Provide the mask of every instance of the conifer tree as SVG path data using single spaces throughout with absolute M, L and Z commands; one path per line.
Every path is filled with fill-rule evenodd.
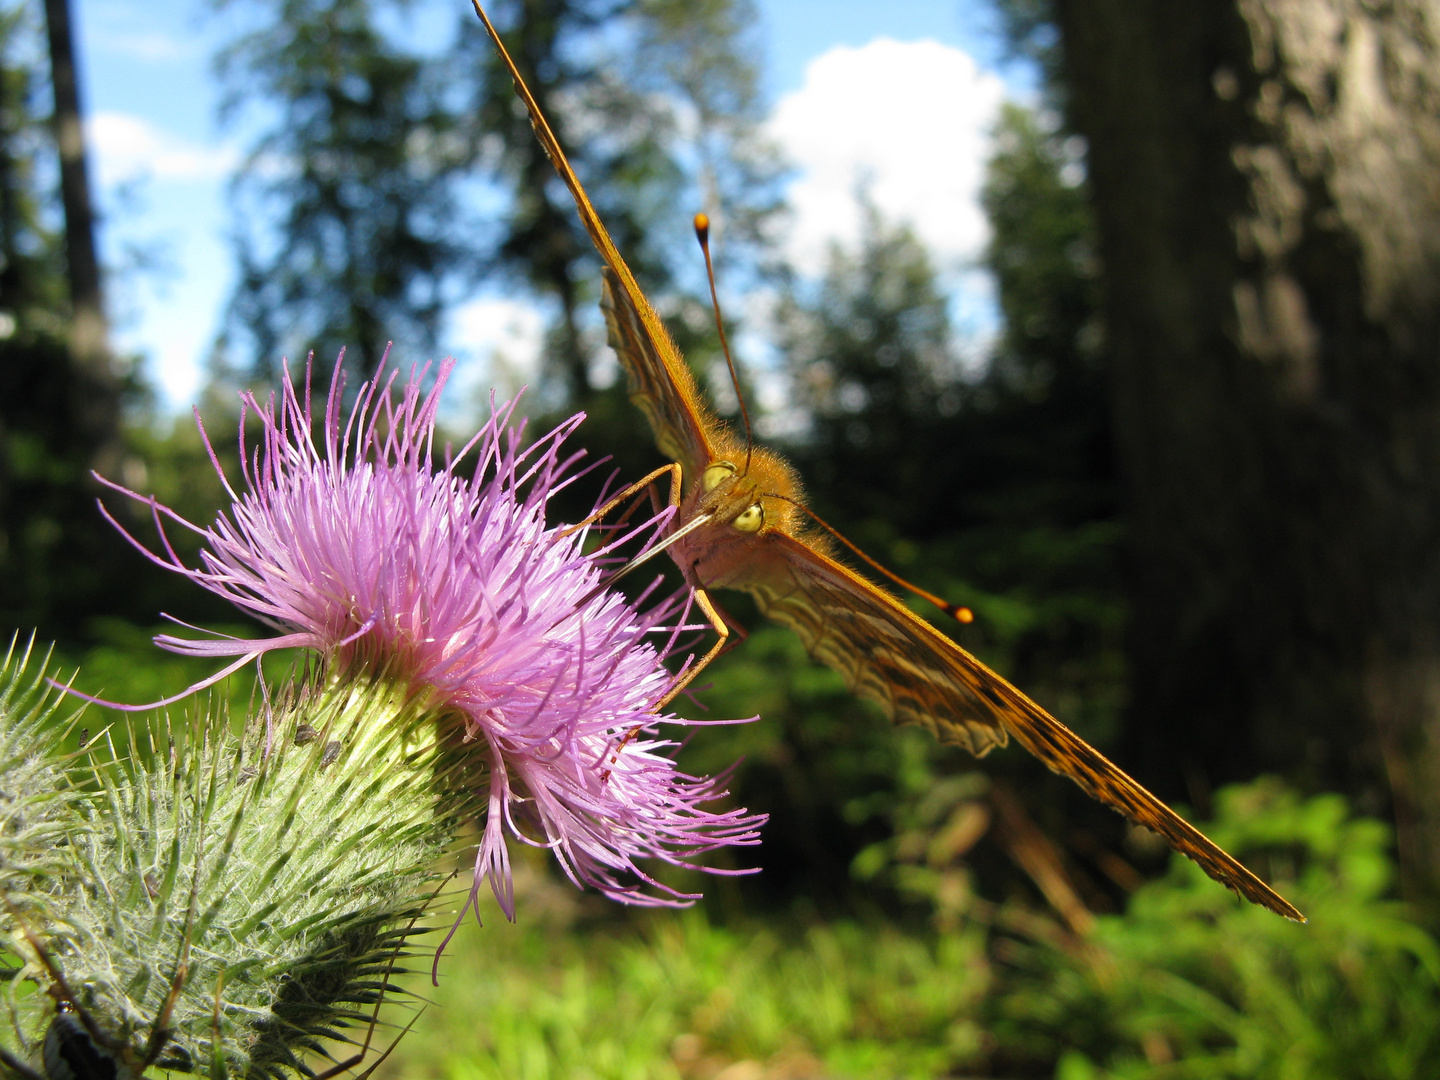
M 255 371 L 272 372 L 282 354 L 333 356 L 341 346 L 366 374 L 377 370 L 389 340 L 397 342 L 404 357 L 425 358 L 436 344 L 450 285 L 467 279 L 473 260 L 454 184 L 471 160 L 447 94 L 444 68 L 395 44 L 380 28 L 381 16 L 405 5 L 372 0 L 217 0 L 217 6 L 254 16 L 256 22 L 221 52 L 217 66 L 227 86 L 226 115 L 252 104 L 274 109 L 275 120 L 254 144 L 232 187 L 237 212 L 236 241 L 241 274 L 227 317 L 224 345 L 246 345 Z

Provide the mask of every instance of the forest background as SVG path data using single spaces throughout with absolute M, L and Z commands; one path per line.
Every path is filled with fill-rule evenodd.
M 1168 13 L 1109 0 L 1007 0 L 979 12 L 1038 90 L 1001 110 L 982 192 L 1000 326 L 982 343 L 955 327 L 955 280 L 858 177 L 859 240 L 808 268 L 787 257 L 786 163 L 767 139 L 753 8 L 741 0 L 533 0 L 494 5 L 497 19 L 607 223 L 723 412 L 734 412 L 685 222 L 701 206 L 716 219 L 721 288 L 738 335 L 761 361 L 746 373 L 749 400 L 772 405 L 762 430 L 798 463 L 817 511 L 881 561 L 978 615 L 953 634 L 1165 798 L 1179 803 L 1313 918 L 1302 928 L 1249 909 L 1017 751 L 975 761 L 885 723 L 787 635 L 733 604 L 752 636 L 707 673 L 709 716 L 762 715 L 761 724 L 707 731 L 686 753 L 697 771 L 743 758 L 732 787 L 737 802 L 771 814 L 755 877 L 704 880 L 706 903 L 686 916 L 628 912 L 580 895 L 531 866 L 516 928 L 496 916 L 463 937 L 438 1000 L 384 1069 L 441 1076 L 1418 1076 L 1440 1044 L 1440 228 L 1440 14 L 1433 5 L 1237 0 Z M 218 0 L 206 10 L 234 30 L 215 59 L 229 109 L 252 112 L 231 192 L 237 283 L 209 360 L 202 406 L 212 431 L 235 417 L 234 388 L 273 384 L 280 356 L 346 354 L 353 373 L 374 371 L 391 339 L 402 364 L 430 357 L 452 307 L 498 282 L 544 313 L 542 362 L 526 402 L 538 425 L 584 409 L 583 445 L 633 479 L 660 462 L 600 345 L 597 263 L 469 13 L 445 55 L 420 54 L 395 27 L 410 5 L 354 0 Z M 222 504 L 195 430 L 164 415 L 138 364 L 109 345 L 103 294 L 140 267 L 101 268 L 58 27 L 66 5 L 0 4 L 0 626 L 37 632 L 111 698 L 154 699 L 196 676 L 148 643 L 159 611 L 202 626 L 235 625 L 235 616 L 143 563 L 96 514 L 92 467 L 205 522 Z M 484 415 L 473 402 L 447 420 L 464 433 Z M 947 102 L 919 102 L 943 139 Z M 583 517 L 593 491 L 555 511 Z

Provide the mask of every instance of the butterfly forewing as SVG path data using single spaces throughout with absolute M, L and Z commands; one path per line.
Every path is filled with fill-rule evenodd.
M 704 469 L 710 459 L 706 431 L 712 423 L 686 364 L 645 296 L 592 205 L 549 124 L 478 0 L 471 2 L 495 45 L 529 114 L 536 136 L 576 203 L 581 223 L 604 261 L 606 297 L 623 297 L 623 303 L 603 302 L 612 347 L 624 357 L 630 351 L 645 358 L 642 365 L 627 365 L 632 396 L 649 418 L 663 452 L 672 455 L 687 471 Z
M 752 593 L 764 614 L 798 632 L 810 654 L 842 673 L 853 691 L 879 702 L 894 722 L 921 724 L 943 741 L 982 755 L 1013 737 L 1051 769 L 1074 780 L 1086 792 L 1138 824 L 1151 828 L 1217 880 L 1246 898 L 1294 920 L 1304 921 L 1300 913 L 1250 872 L 1034 702 L 873 583 L 835 560 L 792 528 L 771 523 L 747 537 L 742 559 L 737 562 L 730 523 L 714 520 L 671 549 L 679 562 L 682 549 L 691 562 L 681 567 L 697 586 L 711 584 L 695 572 L 704 560 L 693 557 L 707 542 L 705 529 L 725 551 L 723 585 Z M 632 399 L 646 415 L 661 450 L 681 465 L 688 490 L 721 453 L 734 454 L 735 441 L 704 404 L 689 370 L 598 217 L 549 126 L 477 0 L 472 1 L 511 74 L 538 137 L 575 200 L 583 224 L 605 263 L 603 307 L 611 343 L 626 370 Z M 766 522 L 794 520 L 799 489 L 761 491 L 778 512 Z M 764 455 L 783 487 L 794 473 L 777 456 Z M 752 457 L 741 444 L 744 461 Z
M 618 275 L 607 266 L 603 271 L 602 309 L 607 323 L 608 342 L 622 360 L 628 380 L 630 398 L 647 417 L 661 453 L 680 463 L 688 480 L 698 478 L 717 455 L 707 432 L 716 425 L 703 406 L 687 364 L 667 337 L 657 344 L 628 296 Z

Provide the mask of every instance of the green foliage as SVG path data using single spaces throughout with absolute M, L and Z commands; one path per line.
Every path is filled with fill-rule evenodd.
M 1100 325 L 1098 252 L 1081 157 L 1063 131 L 1053 128 L 1050 114 L 1038 114 L 1014 104 L 1006 104 L 996 133 L 997 148 L 989 167 L 982 200 L 993 231 L 985 262 L 996 277 L 1005 324 L 990 381 L 1031 402 L 1048 393 L 1062 397 L 1082 393 L 1081 402 L 1065 401 L 1074 414 L 1103 418 L 1103 332 Z
M 171 697 L 185 687 L 202 682 L 224 664 L 211 658 L 188 656 L 161 650 L 153 643 L 157 634 L 174 632 L 173 625 L 163 624 L 143 628 L 115 618 L 97 618 L 90 623 L 91 641 L 83 650 L 56 649 L 57 665 L 81 692 L 119 703 L 139 704 Z M 260 698 L 253 665 L 233 674 L 206 692 L 214 706 L 242 718 L 254 710 Z M 266 656 L 264 669 L 271 685 L 303 663 L 303 655 L 295 649 Z M 126 729 L 137 716 L 95 705 L 87 721 L 94 731 L 111 724 Z M 211 632 L 242 637 L 255 636 L 255 626 L 221 622 L 208 622 L 205 627 Z
M 1026 791 L 1031 811 L 1057 836 L 1068 837 L 1081 828 L 1114 828 L 1114 814 L 1070 798 L 1069 782 L 1048 773 L 1016 748 L 994 753 L 980 768 L 968 753 L 938 744 L 926 731 L 892 726 L 874 705 L 849 693 L 840 674 L 809 659 L 794 633 L 768 623 L 721 593 L 731 612 L 752 629 L 747 639 L 717 661 L 701 680 L 710 685 L 697 695 L 706 708 L 683 708 L 697 719 L 760 715 L 755 724 L 714 727 L 682 752 L 687 771 L 713 773 L 739 760 L 730 788 L 736 803 L 771 814 L 760 848 L 738 853 L 743 865 L 760 866 L 761 875 L 711 884 L 701 877 L 690 883 L 750 912 L 798 905 L 833 917 L 894 908 L 899 900 L 919 903 L 909 912 L 918 918 L 938 900 L 951 915 L 968 912 L 974 888 L 971 873 L 979 857 L 983 870 L 978 892 L 993 899 L 1006 895 L 1018 879 L 1014 866 L 980 833 L 970 839 L 981 849 L 949 850 L 944 860 L 930 860 L 928 834 L 950 830 L 968 802 L 985 794 L 985 775 L 1007 777 Z M 1037 598 L 1022 590 L 991 594 L 934 569 L 937 560 L 901 568 L 924 584 L 972 605 L 986 626 L 988 641 L 958 630 L 961 642 L 1004 670 L 1043 671 L 1047 680 L 1030 686 L 1088 737 L 1103 738 L 1113 732 L 1123 677 L 1118 665 L 1119 610 L 1075 587 Z M 1101 626 L 1099 641 L 1059 637 L 1066 627 Z M 1068 666 L 1053 662 L 1068 653 Z
M 850 864 L 857 850 L 879 838 L 884 822 L 872 810 L 893 800 L 901 776 L 916 771 L 930 777 L 944 752 L 920 732 L 895 733 L 873 707 L 852 697 L 838 674 L 809 660 L 792 632 L 752 621 L 755 630 L 746 642 L 715 665 L 714 688 L 702 694 L 710 717 L 762 716 L 756 724 L 711 729 L 684 758 L 687 768 L 711 771 L 741 760 L 730 788 L 739 804 L 771 815 L 759 849 L 736 854 L 762 870 L 756 878 L 703 885 L 740 901 L 736 906 L 753 910 L 798 904 L 833 916 L 853 912 L 868 890 L 851 877 Z
M 927 254 L 909 230 L 885 222 L 871 206 L 857 252 L 835 251 L 818 291 L 791 290 L 780 312 L 781 341 L 811 427 L 792 449 L 816 509 L 863 549 L 917 585 L 976 610 L 975 625 L 936 624 L 1102 747 L 1115 735 L 1124 698 L 1123 605 L 1116 478 L 1111 460 L 1103 356 L 1096 318 L 1089 217 L 1062 139 L 1023 111 L 1007 113 L 985 191 L 995 233 L 986 260 L 996 275 L 1008 327 L 987 370 L 967 377 L 958 363 L 943 293 Z M 836 679 L 832 700 L 812 710 L 771 692 L 763 715 L 785 733 L 787 769 L 810 773 L 779 788 L 802 800 L 827 796 L 845 811 L 794 807 L 793 814 L 818 821 L 829 861 L 846 845 L 872 887 L 885 884 L 913 897 L 937 888 L 954 895 L 956 867 L 921 869 L 894 854 L 915 829 L 944 828 L 945 813 L 932 820 L 926 794 L 941 778 L 970 772 L 969 759 L 957 752 L 904 744 L 844 696 Z M 1044 824 L 1109 847 L 1120 839 L 1114 819 L 1016 752 L 988 758 L 985 771 L 1015 778 Z M 1000 859 L 985 863 L 982 892 L 997 898 L 1013 885 L 1013 868 Z M 740 798 L 764 804 L 777 785 L 756 782 L 753 756 L 736 777 Z M 799 658 L 783 673 L 773 656 L 765 660 L 772 687 L 801 675 Z M 790 832 L 792 815 L 770 799 L 778 818 L 771 835 Z M 863 770 L 842 765 L 858 742 Z M 735 665 L 744 665 L 753 641 L 737 647 Z M 715 671 L 718 687 L 735 677 L 729 667 Z M 920 883 L 932 870 L 949 883 Z M 807 748 L 798 741 L 806 729 L 817 733 Z M 779 865 L 804 865 L 788 851 Z
M 55 154 L 47 125 L 49 107 L 45 52 L 37 5 L 0 3 L 0 630 L 43 628 L 48 635 L 64 636 L 100 595 L 105 607 L 117 601 L 111 579 L 122 544 L 92 527 L 96 489 L 88 477 L 100 446 L 112 433 L 84 420 L 95 417 L 101 389 L 72 359 L 67 346 L 69 299 L 64 270 L 63 238 L 53 227 L 60 214 L 58 193 L 47 189 L 46 174 L 55 168 Z
M 902 895 L 931 906 L 936 925 L 948 930 L 977 915 L 976 890 L 968 856 L 989 829 L 992 815 L 986 799 L 990 783 L 985 773 L 974 771 L 940 778 L 915 769 L 910 782 L 889 806 L 875 808 L 891 822 L 894 833 L 862 850 L 852 863 L 852 872 L 861 879 L 888 878 Z
M 119 480 L 142 496 L 149 496 L 202 529 L 212 524 L 230 502 L 224 482 L 216 475 L 214 460 L 220 463 L 230 484 L 241 486 L 238 444 L 233 434 L 238 426 L 238 400 L 211 393 L 200 405 L 214 443 L 207 449 L 192 414 L 144 423 L 142 416 L 124 431 L 128 457 Z M 232 624 L 244 619 L 231 605 L 168 570 L 157 567 L 126 543 L 122 566 L 129 602 L 124 608 L 98 608 L 92 615 L 115 615 L 146 627 L 163 614 L 197 625 Z M 110 511 L 129 533 L 153 551 L 164 551 L 167 543 L 187 566 L 198 566 L 202 537 L 169 519 L 163 519 L 167 542 L 161 543 L 148 505 L 131 499 L 109 498 Z M 101 626 L 90 625 L 86 644 L 103 644 L 110 639 Z M 112 534 L 115 529 L 90 507 L 91 526 Z M 239 631 L 244 636 L 254 636 L 254 623 Z M 144 663 L 154 660 L 153 649 Z
M 459 934 L 442 960 L 438 1008 L 426 1014 L 384 1069 L 392 1077 L 481 1078 L 715 1077 L 727 1068 L 758 1078 L 842 1077 L 1055 1076 L 1060 1080 L 1137 1077 L 1242 1080 L 1417 1077 L 1427 1075 L 1440 1041 L 1440 944 L 1386 896 L 1392 883 L 1388 831 L 1375 820 L 1353 817 L 1336 795 L 1304 799 L 1272 781 L 1219 793 L 1220 819 L 1206 830 L 1281 886 L 1311 917 L 1303 927 L 1241 902 L 1177 855 L 1167 876 L 1138 890 L 1126 915 L 1101 917 L 1093 939 L 1080 944 L 1043 915 L 1015 907 L 977 908 L 942 929 L 904 931 L 878 920 L 759 925 L 743 919 L 722 927 L 701 912 L 648 914 L 629 922 L 576 919 L 574 892 L 522 872 L 519 926 L 489 916 L 484 931 Z M 972 779 L 932 792 L 936 806 L 962 806 L 981 790 Z
M 836 252 L 818 293 L 790 295 L 781 320 L 786 356 L 812 424 L 793 450 L 817 509 L 872 556 L 922 587 L 976 610 L 974 626 L 938 625 L 1103 749 L 1114 743 L 1125 698 L 1124 605 L 1117 478 L 1111 456 L 1108 399 L 1091 225 L 1079 163 L 1065 138 L 1022 109 L 1004 114 L 984 197 L 994 230 L 985 261 L 995 275 L 1007 324 L 987 370 L 967 377 L 955 359 L 944 298 L 925 252 L 910 234 L 870 213 L 858 252 Z M 887 883 L 914 897 L 927 873 L 941 875 L 927 887 L 955 894 L 956 867 L 922 866 L 896 854 L 916 829 L 943 828 L 954 806 L 932 819 L 926 792 L 943 777 L 971 771 L 966 757 L 936 751 L 922 757 L 928 780 L 906 781 L 896 772 L 863 788 L 814 784 L 845 805 L 858 798 L 871 808 L 862 831 L 831 831 L 832 841 L 859 842 L 872 884 Z M 1032 814 L 1062 842 L 1112 850 L 1120 841 L 1119 821 L 1018 752 L 987 758 L 985 773 L 1006 777 L 1024 793 Z M 994 900 L 1019 887 L 1012 866 L 984 843 L 971 856 L 980 861 L 980 893 Z M 872 761 L 878 774 L 900 762 L 877 744 Z M 742 769 L 742 797 L 753 796 Z M 838 715 L 832 735 L 843 746 Z
M 1118 516 L 1119 486 L 1113 458 L 1105 339 L 1099 305 L 1099 266 L 1082 162 L 1065 136 L 1036 115 L 1012 104 L 1003 111 L 982 197 L 993 232 L 984 262 L 995 276 L 1005 326 L 986 374 L 974 389 L 973 406 L 964 417 L 968 466 L 957 478 L 958 500 L 978 527 L 992 531 L 986 547 L 1004 552 L 1004 530 L 1035 530 L 1026 544 L 1033 554 L 1047 535 L 1067 546 L 1070 529 L 1094 539 L 1105 528 L 1112 559 L 1119 545 Z M 1111 565 L 1102 584 L 1116 601 L 1122 593 L 1118 567 Z
M 715 258 L 722 288 L 737 286 L 736 275 L 771 257 L 782 196 L 779 184 L 784 171 L 776 149 L 760 135 L 769 111 L 761 87 L 763 44 L 758 13 L 752 0 L 644 0 L 639 4 L 638 43 L 623 77 L 639 90 L 668 95 L 682 113 L 694 115 L 684 137 L 698 162 L 690 179 L 698 190 L 695 204 L 712 218 L 716 232 Z M 683 257 L 676 235 L 661 233 L 672 266 L 696 265 Z
M 843 854 L 868 835 L 889 885 L 941 917 L 930 929 L 877 920 L 812 923 L 802 931 L 768 928 L 734 912 L 732 889 L 767 885 L 749 878 L 696 880 L 712 897 L 709 916 L 660 914 L 628 923 L 612 907 L 590 908 L 609 922 L 546 916 L 578 901 L 568 885 L 535 886 L 521 897 L 519 928 L 490 913 L 484 931 L 466 928 L 443 957 L 439 1004 L 402 1043 L 385 1071 L 409 1076 L 708 1077 L 735 1063 L 756 1077 L 999 1075 L 1233 1077 L 1398 1077 L 1421 1075 L 1437 1049 L 1430 1019 L 1440 1011 L 1440 946 L 1392 901 L 1388 831 L 1374 820 L 1351 817 L 1335 795 L 1305 800 L 1273 783 L 1219 793 L 1220 821 L 1205 829 L 1298 902 L 1312 922 L 1298 927 L 1236 900 L 1177 855 L 1167 876 L 1137 891 L 1125 916 L 1102 917 L 1093 941 L 1078 950 L 1044 916 L 973 901 L 965 843 L 988 784 L 975 770 L 960 771 L 919 731 L 896 732 L 846 696 L 832 672 L 806 664 L 791 634 L 765 629 L 746 644 L 754 651 L 708 698 L 721 716 L 730 695 L 795 717 L 789 730 L 768 723 L 708 731 L 690 752 L 719 760 L 738 748 L 749 754 L 755 791 L 769 784 L 798 807 L 835 806 L 754 852 L 795 890 L 824 887 L 782 864 L 788 857 L 811 861 L 837 828 L 846 835 L 825 862 L 844 874 Z M 391 829 L 396 800 L 361 787 L 347 813 L 307 795 L 316 823 L 348 822 L 372 808 Z M 168 934 L 151 978 L 168 985 L 176 940 Z M 95 837 L 109 836 L 125 811 L 93 819 Z M 365 986 L 377 990 L 384 959 L 375 955 Z M 147 997 L 136 1009 L 151 1016 L 157 1002 Z M 790 684 L 775 673 L 802 669 Z
M 1377 820 L 1353 817 L 1340 795 L 1301 798 L 1274 781 L 1223 790 L 1217 801 L 1219 819 L 1206 833 L 1269 879 L 1308 915 L 1309 924 L 1295 925 L 1235 899 L 1177 854 L 1166 876 L 1139 889 L 1124 916 L 1101 918 L 1089 951 L 1069 952 L 1033 947 L 1011 992 L 999 1002 L 998 1034 L 1016 1053 L 1058 1059 L 1057 1079 L 1148 1077 L 1300 1080 L 1408 1078 L 1429 1074 L 1440 1051 L 1440 943 L 1412 920 L 1404 907 L 1386 897 L 1393 883 L 1389 830 Z
M 9 348 L 39 331 L 59 336 L 64 330 L 58 315 L 66 300 L 60 237 L 47 225 L 47 217 L 55 211 L 54 197 L 39 185 L 39 174 L 50 151 L 45 122 L 49 112 L 42 96 L 47 88 L 41 76 L 45 64 L 35 12 L 26 3 L 8 2 L 0 6 L 0 312 L 5 319 L 0 348 Z
M 94 526 L 94 492 L 87 483 L 93 448 L 77 435 L 72 422 L 75 388 L 68 351 L 58 334 L 22 329 L 0 344 L 0 626 L 6 630 L 41 627 L 60 636 L 68 623 L 105 591 L 104 569 L 114 564 L 115 547 Z M 48 314 L 58 322 L 59 310 Z
M 47 354 L 28 354 L 10 367 L 0 364 L 0 388 L 15 391 L 13 399 L 0 394 L 0 539 L 0 628 L 49 631 L 60 643 L 60 658 L 77 663 L 88 649 L 125 642 L 119 675 L 142 677 L 154 658 L 132 648 L 130 640 L 163 613 L 193 624 L 235 623 L 235 609 L 170 572 L 160 569 L 135 550 L 96 507 L 100 487 L 89 476 L 87 451 L 66 420 L 70 409 L 66 351 L 57 342 Z M 153 427 L 137 422 L 123 431 L 124 449 L 117 475 L 110 478 L 158 499 L 198 525 L 208 525 L 224 503 L 224 491 L 190 417 Z M 107 510 L 126 531 L 155 550 L 162 550 L 148 505 L 111 493 L 103 493 Z M 196 566 L 199 536 L 167 520 L 167 534 L 181 560 Z M 235 441 L 226 437 L 214 449 L 233 479 L 239 473 Z
M 434 348 L 439 321 L 460 288 L 492 275 L 525 282 L 556 305 L 546 354 L 561 385 L 546 388 L 547 404 L 585 405 L 593 394 L 588 372 L 595 346 L 598 260 L 523 113 L 493 48 L 468 7 L 455 10 L 461 30 L 453 49 L 418 49 L 394 29 L 405 0 L 211 0 L 239 16 L 245 28 L 217 58 L 228 88 L 228 110 L 260 105 L 267 124 L 236 181 L 237 242 L 242 274 L 228 314 L 227 335 L 249 351 L 256 371 L 270 371 L 281 353 L 331 356 L 344 344 L 366 374 L 375 369 L 388 339 L 414 357 Z M 762 114 L 752 47 L 753 9 L 743 0 L 617 4 L 604 0 L 532 0 L 490 5 L 516 60 L 629 262 L 651 289 L 671 284 L 672 251 L 690 251 L 682 192 L 699 185 L 702 203 L 726 229 L 727 254 L 754 249 L 778 205 L 774 156 L 757 136 Z
M 1063 74 L 1063 52 L 1060 38 L 1056 0 L 996 0 L 995 10 L 999 17 L 1001 32 L 1013 56 L 1037 63 L 1044 75 L 1043 85 L 1045 92 L 1052 98 L 1063 96 L 1065 89 Z
M 148 570 L 97 510 L 97 498 L 103 497 L 114 515 L 130 528 L 147 524 L 149 512 L 105 493 L 92 476 L 98 445 L 77 422 L 95 385 L 74 364 L 61 339 L 36 332 L 0 342 L 0 630 L 33 630 L 72 645 L 84 641 L 89 618 L 106 615 L 150 619 L 157 611 L 146 589 L 155 589 L 159 573 Z M 122 453 L 107 471 L 125 473 L 136 460 Z M 182 601 L 176 614 L 194 610 Z
M 818 296 L 804 299 L 793 289 L 783 299 L 777 318 L 781 328 L 780 341 L 811 422 L 809 437 L 797 449 L 804 474 L 825 502 L 833 503 L 842 521 L 879 517 L 902 535 L 931 534 L 947 512 L 932 499 L 935 462 L 950 455 L 945 420 L 959 410 L 960 396 L 946 298 L 942 295 L 928 253 L 908 227 L 888 225 L 867 198 L 860 250 L 853 255 L 834 247 Z
M 218 504 L 202 497 L 219 486 L 195 478 L 211 471 L 191 424 L 161 435 L 138 424 L 124 433 L 125 446 L 110 454 L 113 431 L 96 429 L 96 395 L 113 393 L 74 361 L 65 342 L 69 308 L 61 239 L 47 226 L 59 213 L 56 196 L 40 184 L 54 152 L 45 129 L 44 65 L 36 20 L 26 7 L 0 6 L 0 631 L 35 629 L 71 648 L 85 645 L 93 617 L 150 621 L 162 610 L 192 621 L 214 611 L 188 585 L 177 591 L 161 572 L 146 565 L 96 510 L 96 498 L 104 495 L 110 512 L 127 528 L 143 532 L 149 528 L 149 509 L 103 492 L 90 470 L 102 466 L 110 479 L 144 488 L 147 465 L 166 474 L 171 491 L 184 491 L 183 503 L 204 521 Z M 138 382 L 124 379 L 131 406 L 140 403 Z M 178 544 L 187 555 L 195 549 L 183 535 Z

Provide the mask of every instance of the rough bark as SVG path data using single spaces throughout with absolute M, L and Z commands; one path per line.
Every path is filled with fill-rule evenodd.
M 1202 800 L 1208 785 L 1271 770 L 1359 792 L 1391 792 L 1407 889 L 1415 896 L 1440 897 L 1440 305 L 1440 5 L 1422 0 L 1233 0 L 1211 3 L 1135 3 L 1130 0 L 1057 0 L 1073 121 L 1086 137 L 1107 278 L 1117 442 L 1126 478 L 1133 562 L 1131 747 L 1137 770 L 1167 792 Z

